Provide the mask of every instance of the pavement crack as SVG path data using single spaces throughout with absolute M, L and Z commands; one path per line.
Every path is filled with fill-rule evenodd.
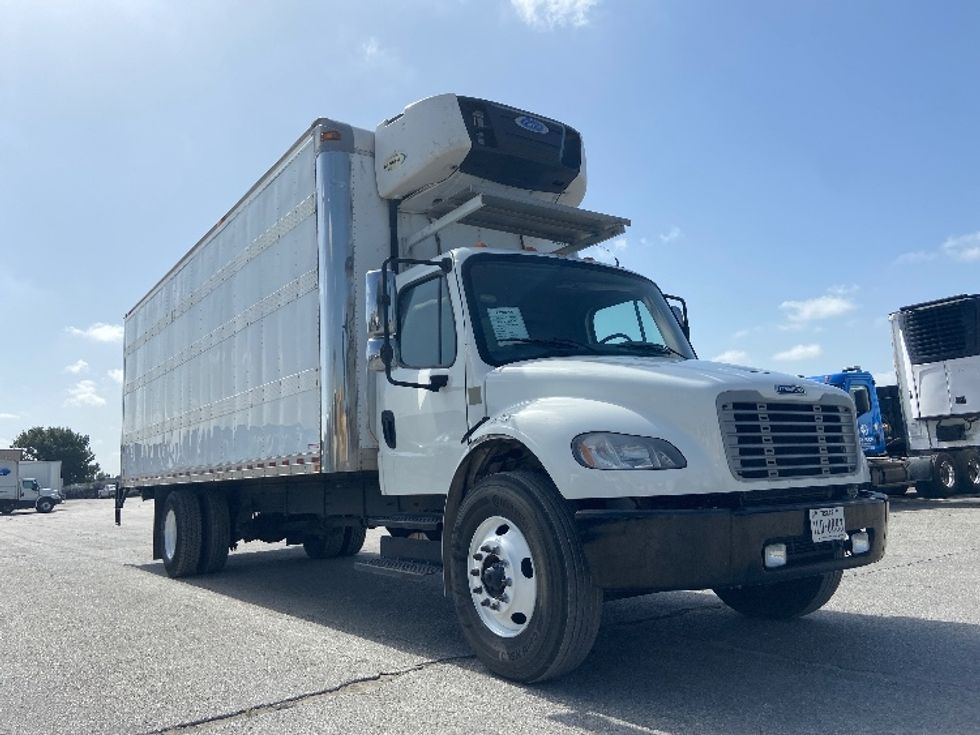
M 352 678 L 330 687 L 236 710 L 147 731 L 142 735 L 181 735 L 205 729 L 214 724 L 232 722 L 271 712 L 279 711 L 291 708 L 297 705 L 347 692 L 356 692 L 366 690 L 394 679 L 432 667 L 476 658 L 474 654 L 467 654 L 431 659 L 405 668 Z
M 609 624 L 614 627 L 621 627 L 637 625 L 678 617 L 695 612 L 720 609 L 724 607 L 722 604 L 707 604 L 682 608 L 666 613 L 634 619 L 613 622 Z

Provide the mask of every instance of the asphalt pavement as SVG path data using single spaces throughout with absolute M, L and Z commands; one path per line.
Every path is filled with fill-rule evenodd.
M 437 578 L 413 581 L 357 571 L 353 559 L 312 561 L 299 548 L 253 543 L 234 551 L 223 574 L 172 581 L 150 557 L 151 504 L 130 499 L 117 529 L 110 500 L 71 500 L 46 516 L 28 510 L 0 518 L 0 735 L 75 733 L 293 733 L 699 733 L 725 735 L 748 733 L 980 733 L 980 498 L 920 500 L 910 496 L 893 501 L 887 554 L 881 563 L 846 573 L 839 592 L 824 609 L 802 620 L 774 623 L 749 620 L 725 608 L 710 592 L 667 593 L 605 603 L 603 625 L 593 652 L 579 670 L 561 680 L 537 686 L 516 685 L 489 676 L 467 649 Z M 363 554 L 376 554 L 380 532 L 371 532 Z

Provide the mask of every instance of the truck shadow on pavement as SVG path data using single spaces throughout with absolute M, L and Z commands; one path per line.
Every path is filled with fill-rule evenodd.
M 592 653 L 579 670 L 560 680 L 528 688 L 492 678 L 473 658 L 443 664 L 458 668 L 459 678 L 471 680 L 475 707 L 491 707 L 516 686 L 538 703 L 527 715 L 532 731 L 535 717 L 550 729 L 573 728 L 602 733 L 905 732 L 976 732 L 980 714 L 980 626 L 826 610 L 793 622 L 754 621 L 732 613 L 711 593 L 677 592 L 606 602 L 602 627 Z M 325 629 L 361 637 L 434 661 L 468 656 L 469 650 L 458 629 L 450 601 L 442 595 L 441 577 L 417 582 L 356 571 L 352 559 L 311 561 L 297 548 L 254 553 L 233 554 L 223 574 L 181 580 L 186 584 L 320 625 Z M 162 563 L 136 567 L 152 574 L 164 575 Z M 862 583 L 859 578 L 845 579 L 842 589 Z

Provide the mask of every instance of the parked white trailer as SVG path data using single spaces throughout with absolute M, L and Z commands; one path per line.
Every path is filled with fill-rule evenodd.
M 172 577 L 218 571 L 234 543 L 254 540 L 300 542 L 312 558 L 356 554 L 369 527 L 387 527 L 380 558 L 360 558 L 359 568 L 422 573 L 440 568 L 466 637 L 486 667 L 508 678 L 536 682 L 568 672 L 586 657 L 597 633 L 603 596 L 661 590 L 713 588 L 730 607 L 750 615 L 780 619 L 807 614 L 831 599 L 844 569 L 872 563 L 885 552 L 887 500 L 862 489 L 869 475 L 857 443 L 853 404 L 845 393 L 783 375 L 697 360 L 687 337 L 686 307 L 673 309 L 654 282 L 623 269 L 577 259 L 575 252 L 622 233 L 629 220 L 578 208 L 586 190 L 585 159 L 580 134 L 567 124 L 503 105 L 449 94 L 422 100 L 372 131 L 321 118 L 125 317 L 122 473 L 116 520 L 129 487 L 155 502 L 154 551 Z
M 15 510 L 33 508 L 42 513 L 48 513 L 63 500 L 59 489 L 43 486 L 37 478 L 29 473 L 34 463 L 0 458 L 0 514 L 9 515 Z M 44 472 L 47 473 L 48 468 L 44 467 Z

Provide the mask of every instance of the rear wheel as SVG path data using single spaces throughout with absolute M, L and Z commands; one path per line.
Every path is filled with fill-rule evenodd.
M 949 453 L 941 452 L 934 457 L 932 465 L 932 475 L 931 480 L 916 482 L 917 492 L 925 497 L 934 498 L 943 498 L 955 493 L 957 485 L 957 466 L 952 457 Z
M 958 491 L 965 494 L 975 494 L 980 493 L 980 454 L 974 449 L 966 449 L 957 453 L 956 457 L 956 461 L 958 472 Z
M 319 559 L 334 558 L 341 554 L 344 547 L 345 535 L 345 527 L 334 527 L 324 533 L 310 534 L 305 537 L 303 544 L 306 554 L 312 559 Z
M 161 533 L 164 565 L 168 575 L 175 578 L 191 575 L 197 572 L 202 550 L 202 514 L 199 499 L 192 490 L 183 489 L 170 492 L 164 502 Z
M 449 578 L 456 612 L 466 639 L 486 667 L 498 675 L 518 681 L 537 682 L 561 676 L 578 666 L 591 650 L 600 623 L 603 592 L 595 587 L 567 505 L 547 477 L 525 472 L 505 472 L 486 477 L 463 499 L 452 532 Z
M 226 565 L 231 539 L 229 508 L 226 498 L 222 494 L 212 491 L 203 491 L 200 496 L 202 516 L 202 542 L 200 558 L 197 570 L 200 573 L 214 573 L 220 571 Z
M 342 556 L 352 556 L 357 554 L 363 546 L 366 536 L 366 528 L 362 526 L 349 526 L 344 529 L 344 540 L 339 555 Z
M 800 579 L 761 585 L 754 585 L 714 590 L 715 594 L 727 605 L 734 610 L 749 617 L 772 619 L 789 619 L 806 615 L 815 611 L 828 602 L 836 591 L 843 573 L 839 570 L 821 575 Z
M 13 513 L 14 509 L 12 505 L 0 505 L 0 514 L 5 515 L 9 515 Z
M 51 512 L 54 506 L 53 502 L 50 498 L 42 497 L 37 500 L 36 505 L 36 510 L 40 513 L 47 513 Z

